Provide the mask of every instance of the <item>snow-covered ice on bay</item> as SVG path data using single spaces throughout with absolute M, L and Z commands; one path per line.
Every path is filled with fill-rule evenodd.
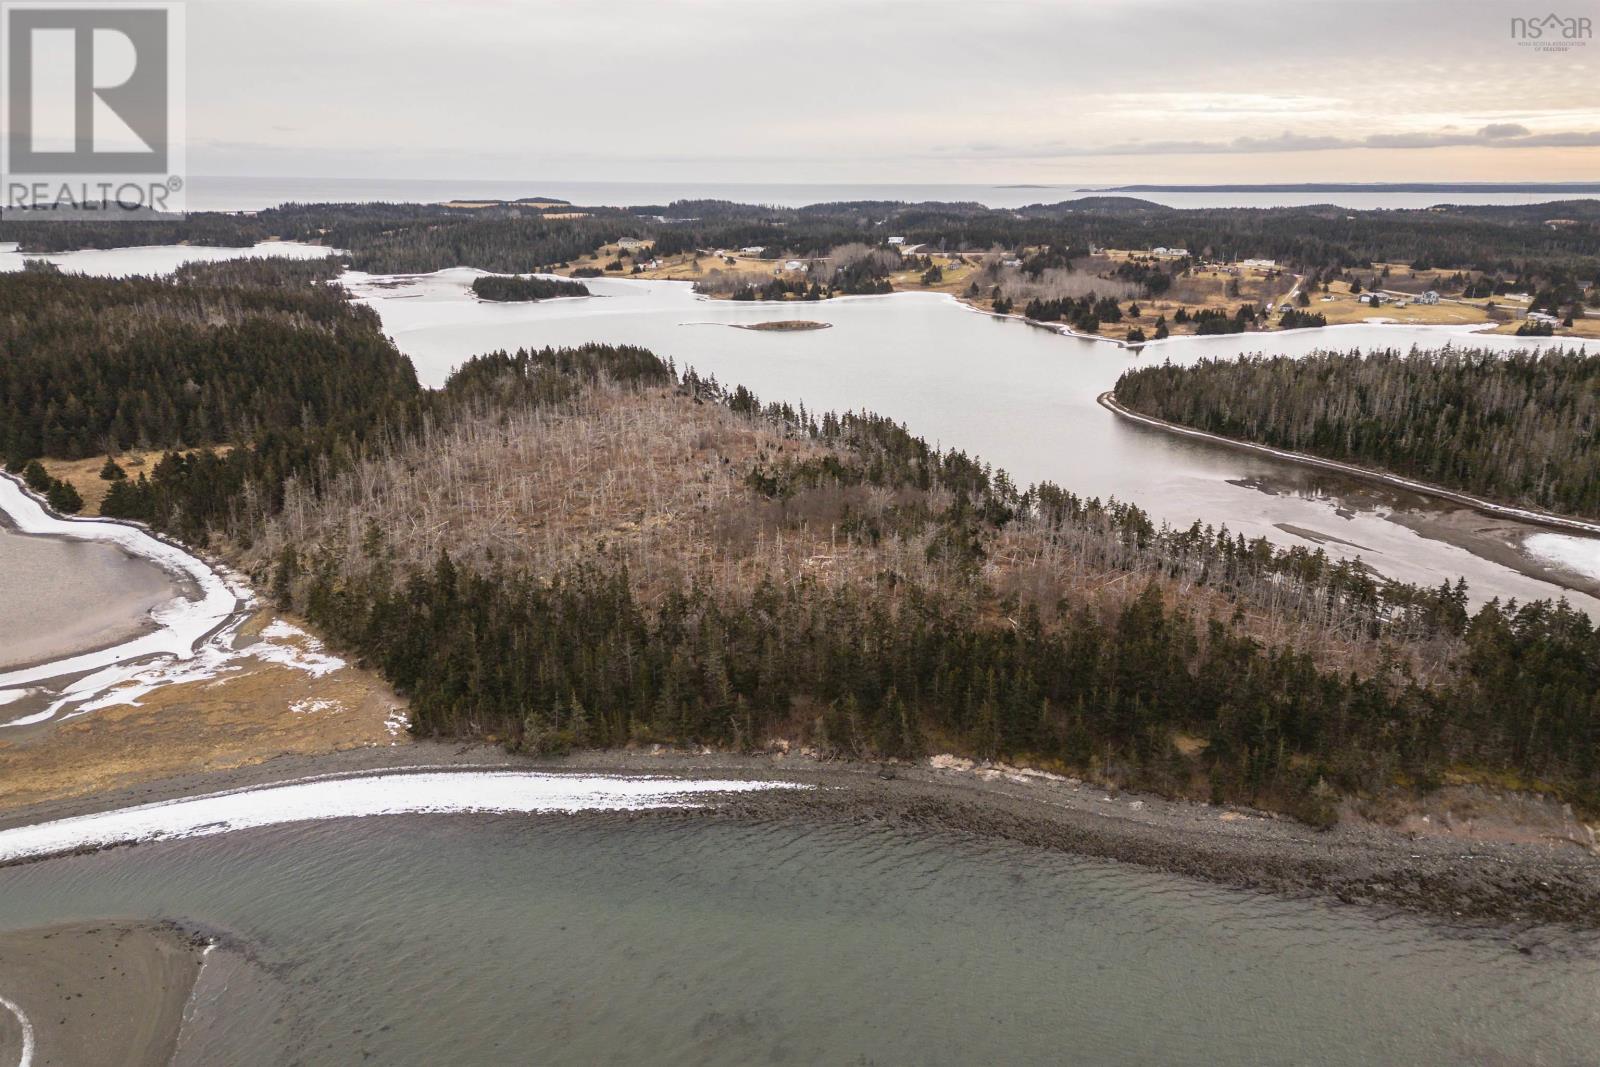
M 1588 577 L 1600 579 L 1600 539 L 1552 533 L 1537 533 L 1529 536 L 1523 541 L 1524 548 L 1535 557 Z

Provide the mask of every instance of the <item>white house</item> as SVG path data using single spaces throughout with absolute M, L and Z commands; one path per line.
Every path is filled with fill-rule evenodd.
M 747 256 L 760 256 L 765 250 L 765 246 L 748 246 L 740 249 L 740 253 Z
M 807 265 L 804 261 L 796 260 L 789 260 L 784 265 L 784 270 L 794 272 L 803 271 L 807 269 Z
M 643 248 L 649 246 L 652 242 L 645 240 L 629 237 L 622 237 L 617 242 L 619 250 L 625 251 Z
M 897 246 L 904 244 L 905 240 L 904 236 L 892 236 L 887 239 L 888 244 Z
M 1422 293 L 1416 297 L 1416 302 L 1420 304 L 1429 305 L 1438 304 L 1440 301 L 1440 296 L 1437 291 L 1429 290 Z
M 1266 269 L 1276 269 L 1276 261 L 1273 259 L 1255 258 L 1248 258 L 1242 261 L 1244 266 L 1249 268 Z

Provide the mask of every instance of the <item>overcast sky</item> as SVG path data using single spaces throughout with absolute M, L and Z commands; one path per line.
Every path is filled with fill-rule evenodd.
M 1279 0 L 1101 0 L 1097 3 L 960 0 L 188 0 L 189 172 L 199 174 L 590 180 L 1024 182 L 1600 179 L 1600 40 L 1557 55 L 1519 46 L 1509 32 L 1512 15 L 1535 13 L 1525 3 L 1502 0 Z M 1600 20 L 1600 0 L 1553 0 L 1557 14 Z

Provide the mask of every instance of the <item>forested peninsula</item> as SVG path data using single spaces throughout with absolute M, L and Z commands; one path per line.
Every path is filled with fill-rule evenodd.
M 1600 642 L 1588 617 L 1559 603 L 1491 604 L 1469 613 L 1464 585 L 1426 589 L 1380 580 L 1359 564 L 1203 526 L 1164 529 L 1132 505 L 1083 499 L 1050 484 L 1024 489 L 960 451 L 939 452 L 886 418 L 805 412 L 677 369 L 642 349 L 605 346 L 488 354 L 462 365 L 441 391 L 424 391 L 371 316 L 309 266 L 263 261 L 193 270 L 168 283 L 133 283 L 141 308 L 94 327 L 108 361 L 50 343 L 70 309 L 109 299 L 102 281 L 37 272 L 0 279 L 0 299 L 14 310 L 6 339 L 7 408 L 32 430 L 10 442 L 14 464 L 46 448 L 138 440 L 173 451 L 107 499 L 109 508 L 222 553 L 344 651 L 377 668 L 411 701 L 413 729 L 427 736 L 491 739 L 530 752 L 648 742 L 755 748 L 784 737 L 836 756 L 888 758 L 948 751 L 1026 762 L 1171 795 L 1252 802 L 1326 824 L 1341 797 L 1370 798 L 1474 777 L 1550 790 L 1591 811 L 1600 806 Z M 103 381 L 107 365 L 151 395 L 135 412 Z M 233 384 L 237 366 L 264 359 L 254 390 Z M 77 431 L 50 436 L 69 409 Z M 209 354 L 165 373 L 189 349 Z
M 1514 506 L 1539 509 L 1581 518 L 1600 518 L 1600 361 L 1580 350 L 1499 351 L 1449 348 L 1437 350 L 1314 353 L 1304 358 L 1245 356 L 1232 360 L 1204 359 L 1190 366 L 1154 365 L 1129 370 L 1118 380 L 1113 395 L 1119 403 L 1136 412 L 1223 436 L 1377 469 Z

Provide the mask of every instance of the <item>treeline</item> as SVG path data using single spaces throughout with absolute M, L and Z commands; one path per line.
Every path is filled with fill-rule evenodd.
M 272 509 L 288 474 L 324 467 L 368 435 L 418 416 L 421 394 L 410 364 L 384 336 L 377 315 L 326 282 L 335 269 L 330 263 L 254 260 L 190 266 L 169 278 L 102 279 L 38 268 L 0 276 L 0 450 L 13 471 L 39 456 L 72 459 L 133 449 L 172 449 L 146 476 L 115 482 L 102 508 L 106 514 L 140 519 L 199 542 L 238 505 Z M 222 454 L 210 446 L 236 445 Z
M 528 277 L 497 275 L 477 277 L 470 288 L 482 300 L 508 302 L 535 301 L 557 297 L 587 296 L 591 293 L 584 283 L 541 277 Z
M 1148 366 L 1125 372 L 1114 388 L 1116 399 L 1135 411 L 1222 435 L 1370 467 L 1504 502 L 1582 516 L 1600 516 L 1600 361 L 1577 350 L 1499 352 L 1479 349 L 1413 350 L 1406 352 L 1317 352 L 1300 359 L 1278 356 L 1201 361 L 1191 366 Z
M 1049 485 L 1024 492 L 960 452 L 939 453 L 892 422 L 870 416 L 811 416 L 689 375 L 680 384 L 685 403 L 710 402 L 828 447 L 824 455 L 754 464 L 744 477 L 753 504 L 867 487 L 900 495 L 901 505 L 835 526 L 857 547 L 921 544 L 939 579 L 892 567 L 847 583 L 762 576 L 734 592 L 686 577 L 646 601 L 636 595 L 626 560 L 598 547 L 553 573 L 460 565 L 447 552 L 429 565 L 402 566 L 371 538 L 365 546 L 310 544 L 284 550 L 272 567 L 274 587 L 342 645 L 380 668 L 412 702 L 415 729 L 428 736 L 496 736 L 529 751 L 653 741 L 755 746 L 774 735 L 799 736 L 831 752 L 859 756 L 915 756 L 936 747 L 1078 767 L 1146 788 L 1271 804 L 1324 823 L 1338 794 L 1437 783 L 1449 768 L 1479 768 L 1543 783 L 1591 807 L 1600 802 L 1600 641 L 1587 617 L 1561 604 L 1489 605 L 1470 615 L 1463 584 L 1429 591 L 1375 581 L 1360 566 L 1203 530 L 1158 530 L 1138 508 L 1083 500 Z M 1001 558 L 1027 543 L 1043 557 L 1063 552 L 1073 565 L 1115 566 L 1141 583 L 1108 614 L 1105 600 L 1016 601 L 993 576 Z M 1285 617 L 1349 614 L 1364 619 L 1371 650 L 1356 671 L 1323 667 L 1315 650 L 1263 643 L 1242 624 L 1244 608 L 1270 603 Z M 573 355 L 544 352 L 470 362 L 445 391 L 458 399 L 526 394 L 522 382 L 545 379 Z M 1411 641 L 1452 664 L 1444 678 L 1418 679 L 1408 665 Z M 799 506 L 779 520 L 788 537 L 805 537 Z M 613 352 L 591 346 L 576 366 L 590 369 Z M 1171 596 L 1178 575 L 1197 592 Z M 618 353 L 636 371 L 644 355 Z
M 1589 290 L 1600 280 L 1600 218 L 1592 200 L 1503 207 L 1448 205 L 1422 210 L 1355 210 L 1327 205 L 1263 209 L 1175 209 L 1129 197 L 1103 196 L 1003 211 L 959 203 L 850 202 L 793 209 L 712 201 L 685 201 L 628 210 L 588 207 L 560 212 L 584 217 L 557 219 L 515 203 L 481 210 L 410 204 L 290 204 L 249 216 L 199 212 L 172 223 L 52 223 L 0 220 L 0 240 L 18 240 L 24 252 L 181 241 L 218 245 L 246 245 L 269 236 L 320 242 L 347 251 L 355 268 L 378 273 L 414 272 L 469 265 L 501 273 L 520 273 L 574 260 L 623 235 L 653 241 L 656 255 L 762 245 L 772 257 L 813 258 L 850 242 L 881 246 L 891 234 L 933 250 L 978 252 L 1050 248 L 1085 255 L 1091 247 L 1135 249 L 1159 246 L 1188 248 L 1193 256 L 1224 260 L 1271 258 L 1302 272 L 1317 271 L 1332 275 L 1391 262 L 1411 263 L 1418 271 L 1482 272 L 1527 292 Z M 1118 267 L 1151 296 L 1171 284 L 1170 272 L 1152 264 Z
M 1118 322 L 1123 319 L 1123 313 L 1116 300 L 1110 297 L 1099 297 L 1092 293 L 1080 298 L 1033 299 L 1024 306 L 1024 317 L 1035 321 L 1044 322 L 1066 321 L 1076 330 L 1089 333 L 1097 332 L 1102 322 Z
M 1316 313 L 1308 312 L 1292 307 L 1288 307 L 1283 310 L 1279 320 L 1280 327 L 1284 329 L 1313 328 L 1327 326 L 1326 316 L 1320 312 Z

